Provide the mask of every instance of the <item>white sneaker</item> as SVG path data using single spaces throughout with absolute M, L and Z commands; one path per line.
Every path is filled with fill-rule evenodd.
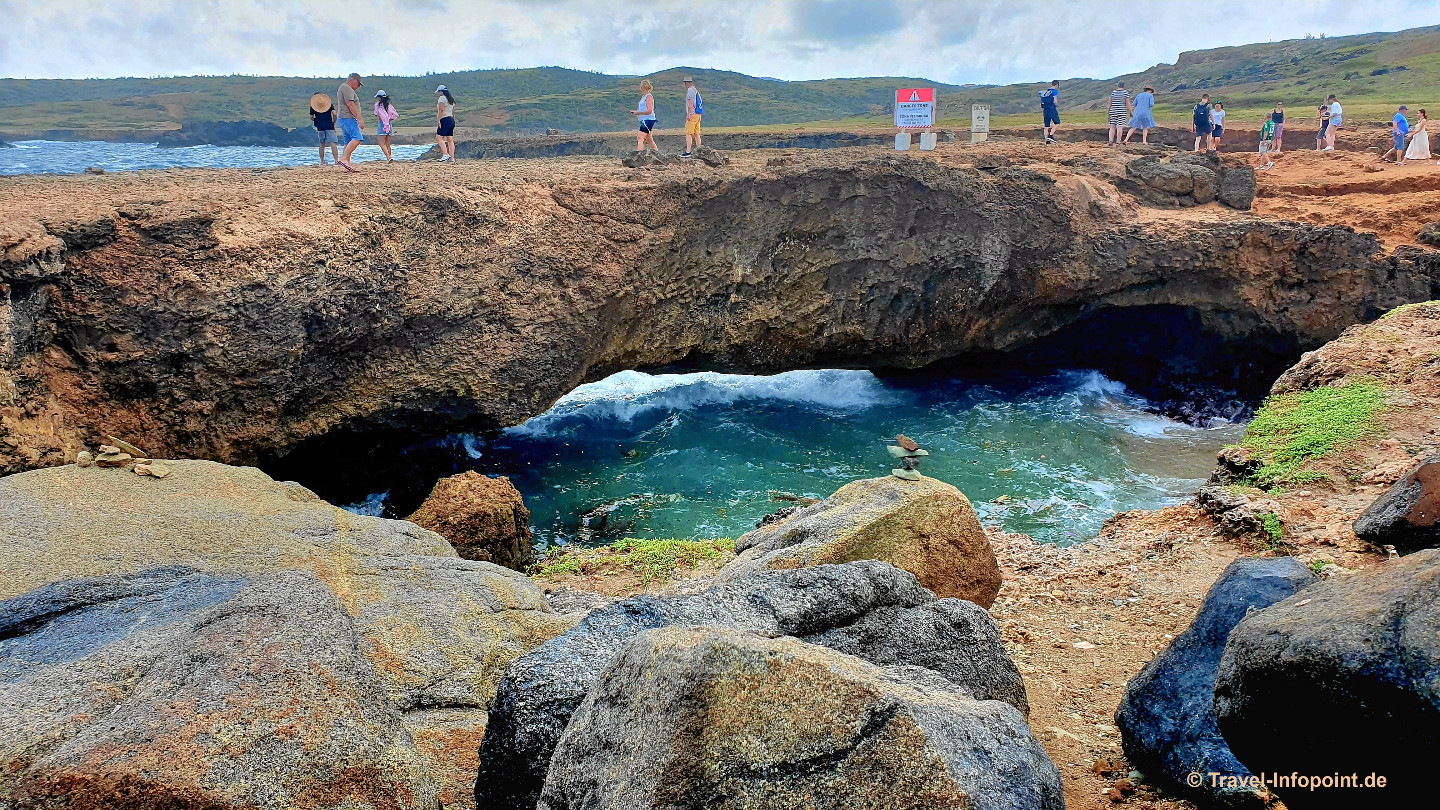
M 1326 152 L 1330 152 L 1334 151 L 1334 147 L 1326 147 L 1320 151 Z
M 450 156 L 448 155 L 441 155 L 443 156 L 439 159 L 441 162 L 445 162 L 451 160 Z

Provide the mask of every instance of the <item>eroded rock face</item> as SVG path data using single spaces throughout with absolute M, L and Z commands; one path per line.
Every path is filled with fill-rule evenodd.
M 1396 482 L 1369 507 L 1353 525 L 1357 536 L 1378 547 L 1393 546 L 1400 555 L 1408 554 L 1423 549 L 1440 547 L 1440 454 L 1427 458 Z
M 613 659 L 580 706 L 555 751 L 539 804 L 541 810 L 571 810 L 584 807 L 666 808 L 675 807 L 832 809 L 851 808 L 1063 808 L 1059 774 L 1014 707 L 999 701 L 973 701 L 931 670 L 902 667 L 885 669 L 793 638 L 769 639 L 742 631 L 707 628 L 666 628 L 638 635 Z
M 1241 559 L 1228 566 L 1211 588 L 1191 625 L 1129 682 L 1115 717 L 1127 760 L 1168 792 L 1189 797 L 1203 805 L 1260 810 L 1266 805 L 1262 793 L 1253 790 L 1212 786 L 1206 779 L 1198 788 L 1185 783 L 1189 774 L 1214 772 L 1241 777 L 1251 775 L 1231 752 L 1217 726 L 1213 707 L 1215 678 L 1229 633 L 1251 611 L 1265 608 L 1318 581 L 1313 573 L 1293 557 L 1269 559 Z
M 520 494 L 505 476 L 493 478 L 472 471 L 439 480 L 424 503 L 407 520 L 444 537 L 463 558 L 490 561 L 507 568 L 522 571 L 536 561 L 529 513 Z
M 505 810 L 533 810 L 555 747 L 571 717 L 589 690 L 625 644 L 645 630 L 674 626 L 732 627 L 769 636 L 788 635 L 864 657 L 879 664 L 936 667 L 941 676 L 975 699 L 1012 701 L 1019 712 L 1025 709 L 1023 683 L 999 640 L 999 631 L 986 613 L 975 606 L 955 605 L 956 600 L 936 600 L 912 575 L 885 563 L 866 560 L 842 565 L 822 565 L 790 571 L 767 571 L 688 595 L 630 598 L 594 611 L 574 629 L 513 662 L 500 685 L 480 753 L 480 770 L 476 785 L 477 806 Z
M 1057 167 L 1013 166 L 985 170 L 865 149 L 800 152 L 768 167 L 765 153 L 729 152 L 730 165 L 713 168 L 689 160 L 654 171 L 627 171 L 608 159 L 455 166 L 457 183 L 438 191 L 401 172 L 330 190 L 334 176 L 301 170 L 190 182 L 134 176 L 88 178 L 81 196 L 62 178 L 0 182 L 0 396 L 0 473 L 65 463 L 103 432 L 125 435 L 155 455 L 251 462 L 283 454 L 305 440 L 346 429 L 397 427 L 438 432 L 519 424 L 582 382 L 619 370 L 687 362 L 741 372 L 777 371 L 820 364 L 912 368 L 946 358 L 1016 352 L 1085 319 L 1162 305 L 1185 308 L 1207 333 L 1248 348 L 1272 344 L 1288 358 L 1393 305 L 1433 297 L 1440 269 L 1418 254 L 1384 255 L 1374 236 L 1289 222 L 1212 221 L 1142 227 L 1118 205 L 1093 205 L 1079 187 L 1122 200 L 1110 180 Z
M 1420 797 L 1429 793 L 1428 776 L 1440 750 L 1440 550 L 1425 550 L 1390 562 L 1375 571 L 1358 573 L 1321 583 L 1243 619 L 1230 633 L 1215 683 L 1214 706 L 1220 730 L 1236 757 L 1252 772 L 1383 775 L 1388 779 L 1383 796 Z M 1302 786 L 1275 790 L 1288 808 L 1351 807 L 1358 801 L 1388 803 L 1379 792 L 1350 789 L 1311 790 Z
M 964 494 L 951 485 L 929 477 L 912 482 L 889 476 L 848 483 L 828 498 L 747 533 L 736 541 L 737 558 L 725 566 L 717 576 L 722 580 L 735 580 L 761 570 L 776 570 L 865 559 L 883 560 L 916 575 L 922 585 L 937 596 L 966 599 L 988 609 L 1001 587 L 999 566 L 975 511 Z
M 274 481 L 257 470 L 178 459 L 165 479 L 145 478 L 120 469 L 58 467 L 0 478 L 0 568 L 7 572 L 0 591 L 13 605 L 86 582 L 83 599 L 104 602 L 103 594 L 131 587 L 105 584 L 160 567 L 182 565 L 196 573 L 186 592 L 197 606 L 186 618 L 197 622 L 201 608 L 223 603 L 234 620 L 249 628 L 270 622 L 267 603 L 233 601 L 234 582 L 246 583 L 288 572 L 299 599 L 315 603 L 316 621 L 324 627 L 345 623 L 352 686 L 337 687 L 362 715 L 392 718 L 417 762 L 417 775 L 394 777 L 406 784 L 424 784 L 447 805 L 466 806 L 473 794 L 475 756 L 499 678 L 510 661 L 574 625 L 574 619 L 552 613 L 539 589 L 523 575 L 486 562 L 463 560 L 439 536 L 408 523 L 354 515 L 321 501 L 298 484 Z M 26 713 L 44 709 L 25 701 L 55 698 L 62 706 L 83 704 L 92 682 L 122 688 L 133 675 L 95 668 L 112 657 L 130 655 L 123 645 L 111 650 L 103 632 L 92 633 L 85 660 L 73 660 L 65 635 L 26 625 L 0 648 L 22 642 L 50 662 L 51 692 L 14 692 L 13 714 L 0 719 L 0 739 Z M 263 634 L 239 637 L 206 653 L 223 658 L 216 668 L 264 667 L 269 653 Z M 190 770 L 226 769 L 209 749 L 177 749 Z M 87 731 L 66 742 L 72 723 L 57 721 L 51 746 L 86 746 Z M 195 636 L 182 636 L 145 666 L 185 655 Z M 297 714 L 293 734 L 325 734 L 325 728 Z M 303 594 L 324 592 L 339 608 L 332 622 L 318 602 Z M 304 668 L 304 646 L 286 654 L 285 667 Z M 269 756 L 244 744 L 224 756 Z M 351 765 L 384 769 L 391 766 L 360 757 Z M 71 778 L 103 778 L 78 766 Z M 151 782 L 145 795 L 156 796 L 165 783 Z M 267 695 L 265 706 L 278 707 L 283 696 Z

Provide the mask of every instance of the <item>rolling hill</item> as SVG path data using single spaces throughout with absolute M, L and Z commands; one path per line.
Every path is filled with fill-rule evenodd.
M 1149 82 L 1157 88 L 1159 117 L 1182 121 L 1201 91 L 1223 100 L 1232 112 L 1261 112 L 1283 99 L 1294 113 L 1309 111 L 1330 92 L 1340 95 L 1350 116 L 1386 117 L 1384 110 L 1403 100 L 1413 107 L 1440 101 L 1440 25 L 1397 32 L 1277 42 L 1180 53 L 1176 62 L 1121 77 L 1133 93 Z M 151 132 L 175 129 L 183 121 L 263 121 L 287 127 L 307 127 L 306 100 L 315 91 L 334 93 L 338 78 L 229 76 L 145 79 L 39 80 L 0 79 L 0 135 L 11 137 L 48 131 L 105 132 L 141 137 Z M 966 122 L 971 102 L 990 103 L 999 124 L 1009 116 L 1033 116 L 1037 108 L 1035 94 L 1046 82 L 996 86 L 956 86 L 907 77 L 850 78 L 792 82 L 752 77 L 734 72 L 677 67 L 652 75 L 662 127 L 679 125 L 683 74 L 694 74 L 707 99 L 707 124 L 714 126 L 768 126 L 826 122 L 886 127 L 894 87 L 919 83 L 939 89 L 941 119 Z M 428 126 L 433 120 L 433 87 L 444 83 L 458 96 L 460 125 L 496 133 L 536 132 L 551 127 L 572 132 L 628 130 L 640 77 L 610 75 L 553 67 L 470 71 L 414 77 L 380 76 L 366 78 L 365 97 L 384 87 L 401 108 L 400 126 Z M 1070 79 L 1062 81 L 1062 107 L 1069 121 L 1102 120 L 1104 100 L 1117 79 Z

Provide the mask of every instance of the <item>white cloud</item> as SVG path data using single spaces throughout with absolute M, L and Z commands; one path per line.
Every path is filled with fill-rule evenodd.
M 952 0 L 692 0 L 685 2 L 626 0 L 310 0 L 298 3 L 275 0 L 0 0 L 0 75 L 22 77 L 95 77 L 230 73 L 335 76 L 356 70 L 369 74 L 416 74 L 477 68 L 555 65 L 614 73 L 645 73 L 678 65 L 719 68 L 789 79 L 871 75 L 916 75 L 956 83 L 1001 83 L 1081 76 L 1106 77 L 1174 60 L 1180 51 L 1318 34 L 1339 35 L 1440 23 L 1440 0 L 1373 2 L 1355 0 L 1219 0 L 1186 4 L 1097 0 Z

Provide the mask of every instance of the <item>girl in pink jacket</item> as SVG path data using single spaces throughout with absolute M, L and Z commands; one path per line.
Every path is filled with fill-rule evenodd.
M 377 141 L 385 156 L 388 164 L 394 162 L 391 151 L 391 138 L 393 130 L 393 123 L 398 117 L 398 112 L 394 107 L 386 91 L 381 90 L 376 93 L 374 113 L 378 120 L 377 133 Z

